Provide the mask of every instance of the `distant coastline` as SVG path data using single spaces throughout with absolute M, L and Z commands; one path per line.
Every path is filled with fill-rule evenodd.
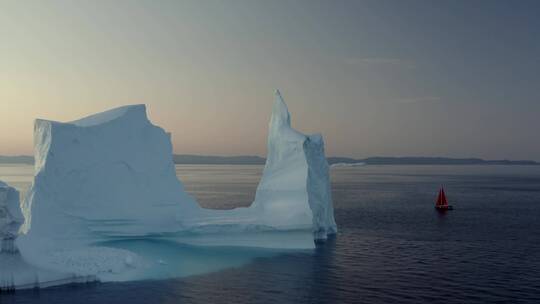
M 436 157 L 371 157 L 363 159 L 357 159 L 337 157 L 329 157 L 328 160 L 329 164 L 340 163 L 364 163 L 367 165 L 540 165 L 540 162 L 529 160 L 486 160 L 478 158 L 458 158 Z
M 345 157 L 327 157 L 329 165 L 338 164 L 357 164 L 362 163 L 366 165 L 540 165 L 540 162 L 529 160 L 486 160 L 478 158 L 457 158 L 435 157 L 370 157 L 363 159 L 357 159 Z M 174 164 L 202 164 L 225 165 L 265 165 L 265 158 L 258 156 L 243 155 L 241 156 L 221 156 L 199 155 L 182 154 L 173 156 Z M 0 164 L 33 164 L 34 160 L 32 156 L 18 155 L 20 156 L 0 156 Z
M 0 164 L 33 164 L 35 159 L 31 156 L 19 155 L 17 156 L 0 156 Z

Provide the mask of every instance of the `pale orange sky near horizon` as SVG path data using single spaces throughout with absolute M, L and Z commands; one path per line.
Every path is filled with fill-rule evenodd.
M 522 23 L 511 21 L 505 6 L 492 4 L 486 9 L 463 9 L 461 2 L 434 5 L 420 1 L 409 2 L 347 1 L 336 3 L 321 1 L 55 1 L 0 1 L 0 155 L 32 155 L 33 122 L 35 118 L 69 121 L 126 104 L 146 103 L 150 121 L 172 133 L 174 152 L 179 154 L 234 155 L 265 155 L 267 129 L 275 89 L 280 89 L 290 109 L 293 126 L 303 133 L 323 133 L 328 156 L 434 156 L 527 159 L 540 160 L 540 145 L 535 131 L 540 129 L 540 96 L 531 85 L 537 82 L 539 62 L 532 57 L 540 49 L 536 37 L 538 27 L 531 27 L 534 17 L 526 15 L 528 7 L 517 7 Z

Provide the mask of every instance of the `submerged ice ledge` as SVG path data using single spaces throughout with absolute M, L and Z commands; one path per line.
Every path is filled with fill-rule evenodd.
M 140 267 L 145 254 L 102 245 L 106 241 L 127 241 L 135 239 L 159 239 L 179 243 L 203 246 L 233 246 L 284 249 L 308 249 L 314 247 L 314 240 L 324 240 L 328 235 L 336 232 L 330 188 L 328 167 L 324 153 L 324 144 L 321 135 L 306 136 L 291 128 L 290 115 L 280 93 L 276 92 L 269 128 L 267 161 L 251 207 L 228 210 L 213 210 L 201 208 L 193 198 L 186 193 L 175 172 L 170 135 L 147 119 L 145 105 L 125 106 L 68 123 L 40 120 L 36 120 L 34 132 L 36 176 L 22 207 L 26 220 L 16 244 L 24 261 L 40 269 L 77 276 L 94 276 L 103 280 L 126 280 Z

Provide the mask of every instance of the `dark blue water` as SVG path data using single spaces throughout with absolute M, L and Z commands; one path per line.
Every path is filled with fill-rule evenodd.
M 540 167 L 476 166 L 366 166 L 332 169 L 335 214 L 340 234 L 312 252 L 292 252 L 251 259 L 249 263 L 211 273 L 168 280 L 122 283 L 99 283 L 58 287 L 34 291 L 18 291 L 12 295 L 0 295 L 0 303 L 540 303 Z M 178 172 L 188 191 L 194 194 L 204 206 L 216 208 L 227 208 L 250 204 L 262 168 L 247 166 L 181 166 Z M 440 184 L 445 184 L 447 196 L 456 209 L 443 215 L 432 208 Z

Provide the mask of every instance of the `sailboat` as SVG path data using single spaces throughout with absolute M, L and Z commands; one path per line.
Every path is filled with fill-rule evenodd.
M 448 204 L 444 190 L 445 189 L 441 186 L 437 199 L 435 206 L 435 207 L 438 211 L 442 211 L 453 210 L 453 206 L 452 206 Z

